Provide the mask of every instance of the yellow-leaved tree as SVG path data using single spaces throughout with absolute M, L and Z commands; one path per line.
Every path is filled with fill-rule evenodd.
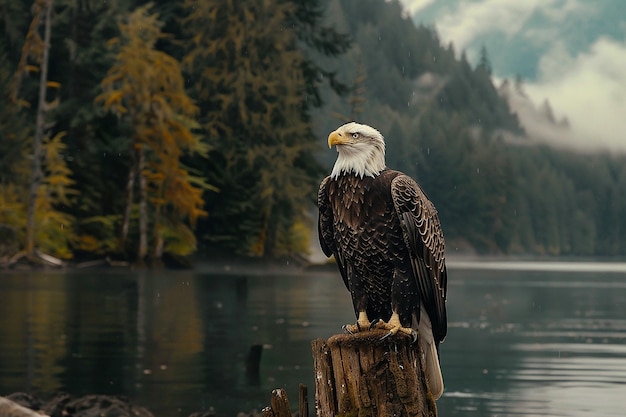
M 203 191 L 212 188 L 201 178 L 192 174 L 181 162 L 181 156 L 192 153 L 206 154 L 208 149 L 192 131 L 197 125 L 195 118 L 198 109 L 186 93 L 179 63 L 176 59 L 156 48 L 156 42 L 167 36 L 161 32 L 162 24 L 156 14 L 150 12 L 151 3 L 137 9 L 119 23 L 120 36 L 110 40 L 108 45 L 116 51 L 115 62 L 101 83 L 102 93 L 95 99 L 107 110 L 116 114 L 121 121 L 122 129 L 130 130 L 129 150 L 131 157 L 127 186 L 127 201 L 121 233 L 122 242 L 126 243 L 129 238 L 134 212 L 138 217 L 137 262 L 142 264 L 149 253 L 153 261 L 158 261 L 165 250 L 174 254 L 186 255 L 194 251 L 196 242 L 192 229 L 197 219 L 207 214 L 203 209 Z M 150 227 L 152 234 L 147 233 Z
M 48 101 L 49 89 L 58 91 L 60 83 L 48 80 L 48 65 L 52 26 L 52 0 L 34 0 L 32 8 L 33 16 L 25 37 L 19 62 L 12 81 L 10 103 L 14 107 L 11 112 L 11 127 L 3 128 L 7 140 L 3 145 L 7 164 L 0 172 L 0 239 L 4 241 L 0 246 L 0 256 L 21 248 L 15 242 L 22 242 L 21 251 L 11 257 L 10 264 L 25 255 L 37 263 L 43 258 L 56 264 L 55 260 L 38 252 L 64 259 L 73 257 L 70 247 L 74 237 L 73 233 L 74 219 L 67 211 L 76 192 L 73 188 L 72 173 L 68 167 L 64 155 L 66 146 L 63 142 L 64 132 L 52 133 L 54 123 L 50 122 L 48 113 L 58 105 L 58 98 Z M 33 133 L 29 128 L 15 129 L 28 118 L 27 109 L 33 106 L 29 99 L 22 98 L 24 82 L 34 82 L 29 78 L 33 73 L 37 75 L 38 81 L 36 108 L 36 117 Z M 4 76 L 0 75 L 0 91 L 4 97 L 7 87 Z M 32 164 L 28 173 L 25 168 L 28 163 Z M 43 37 L 40 32 L 43 26 Z

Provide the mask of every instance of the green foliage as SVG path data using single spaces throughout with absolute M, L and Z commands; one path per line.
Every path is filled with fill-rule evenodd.
M 0 46 L 0 185 L 10 183 L 21 183 L 27 179 L 29 166 L 26 156 L 28 141 L 26 140 L 32 133 L 31 127 L 27 122 L 24 114 L 11 98 L 14 77 L 7 60 L 8 55 Z
M 472 250 L 481 253 L 530 253 L 552 255 L 626 255 L 626 157 L 598 153 L 585 155 L 503 139 L 525 133 L 492 82 L 489 54 L 484 47 L 475 68 L 452 44 L 443 46 L 434 28 L 413 24 L 396 0 L 244 0 L 160 2 L 149 9 L 144 0 L 54 0 L 48 99 L 59 105 L 48 111 L 45 172 L 37 206 L 39 248 L 59 257 L 135 256 L 143 222 L 152 257 L 164 251 L 176 254 L 194 253 L 198 238 L 211 247 L 253 256 L 288 256 L 307 252 L 312 226 L 310 215 L 318 183 L 325 173 L 314 156 L 320 155 L 328 168 L 336 154 L 321 150 L 323 138 L 340 123 L 354 117 L 381 130 L 387 138 L 387 164 L 414 176 L 437 205 L 450 252 Z M 38 36 L 26 38 L 32 19 L 32 0 L 0 0 L 0 239 L 0 257 L 10 256 L 23 249 L 39 73 L 36 63 L 43 46 Z M 138 181 L 132 182 L 132 199 L 128 199 L 129 172 L 135 180 L 145 179 L 145 196 Z M 121 235 L 124 224 L 128 226 L 126 242 Z
M 195 236 L 193 230 L 186 225 L 180 222 L 171 222 L 173 223 L 166 222 L 162 231 L 165 243 L 165 252 L 185 256 L 193 253 L 197 250 Z
M 25 238 L 26 222 L 26 210 L 24 194 L 24 190 L 16 185 L 12 184 L 0 184 L 0 258 L 12 256 L 20 251 Z
M 81 219 L 79 225 L 81 232 L 72 243 L 74 250 L 98 255 L 107 255 L 119 253 L 119 245 L 118 226 L 121 221 L 121 215 L 110 215 L 106 216 L 95 216 Z
M 25 238 L 26 219 L 25 194 L 29 176 L 27 152 L 31 132 L 23 114 L 11 99 L 12 89 L 13 73 L 9 67 L 7 58 L 9 54 L 0 46 L 0 258 L 13 255 L 21 249 Z
M 208 205 L 211 216 L 204 228 L 206 238 L 241 254 L 257 256 L 280 256 L 285 240 L 279 237 L 296 224 L 306 220 L 303 214 L 313 198 L 317 184 L 318 169 L 312 155 L 315 145 L 306 110 L 307 106 L 302 99 L 311 89 L 303 70 L 307 63 L 297 46 L 298 36 L 290 24 L 303 16 L 301 6 L 311 10 L 315 2 L 231 1 L 221 2 L 184 2 L 189 13 L 182 26 L 190 38 L 184 62 L 191 74 L 192 87 L 202 108 L 201 123 L 212 146 L 209 165 L 205 169 L 210 182 L 219 188 L 220 193 L 208 195 Z M 326 42 L 316 31 L 305 38 L 305 42 L 315 45 Z M 316 27 L 316 19 L 299 24 Z

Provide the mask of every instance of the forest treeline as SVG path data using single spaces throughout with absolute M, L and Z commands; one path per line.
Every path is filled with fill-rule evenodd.
M 150 3 L 138 0 L 0 0 L 0 96 L 0 258 L 7 260 L 39 251 L 65 259 L 116 258 L 157 263 L 166 255 L 200 255 L 230 254 L 276 258 L 307 253 L 314 228 L 316 190 L 335 154 L 323 148 L 328 132 L 349 119 L 373 125 L 387 137 L 388 165 L 416 177 L 438 208 L 450 251 L 568 255 L 626 255 L 626 199 L 619 198 L 626 185 L 626 157 L 599 153 L 583 155 L 530 144 L 517 118 L 492 81 L 487 50 L 473 67 L 462 52 L 441 43 L 434 28 L 418 26 L 403 14 L 398 1 L 368 0 L 191 0 Z

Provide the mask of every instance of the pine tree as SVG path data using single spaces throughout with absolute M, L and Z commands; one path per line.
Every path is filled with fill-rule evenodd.
M 212 145 L 211 164 L 205 168 L 211 182 L 219 187 L 219 193 L 210 195 L 209 205 L 212 215 L 206 228 L 211 242 L 241 254 L 260 256 L 281 256 L 303 246 L 289 243 L 288 235 L 307 221 L 307 210 L 316 186 L 318 169 L 312 154 L 315 146 L 307 111 L 306 94 L 310 87 L 303 72 L 304 59 L 297 47 L 297 38 L 290 23 L 299 9 L 293 3 L 273 0 L 236 0 L 198 2 L 187 0 L 185 4 L 189 13 L 182 26 L 190 38 L 185 62 L 202 110 L 201 119 L 203 128 Z
M 30 127 L 25 116 L 11 99 L 13 76 L 13 68 L 10 68 L 7 58 L 8 54 L 0 47 L 0 259 L 4 258 L 8 259 L 19 252 L 25 240 L 27 187 L 29 179 L 28 161 L 29 139 L 32 135 Z
M 26 115 L 22 112 L 11 97 L 13 94 L 14 68 L 11 68 L 8 59 L 8 54 L 0 46 L 0 185 L 11 183 L 21 183 L 28 172 L 24 169 L 27 165 L 26 156 L 28 142 L 27 138 L 32 135 L 30 127 L 27 123 Z
M 484 45 L 481 47 L 480 54 L 479 63 L 477 67 L 478 70 L 483 71 L 489 76 L 491 76 L 492 72 L 492 68 L 491 64 L 486 47 Z

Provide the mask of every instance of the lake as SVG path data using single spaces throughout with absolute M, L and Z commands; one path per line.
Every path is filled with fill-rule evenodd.
M 304 272 L 291 269 L 246 270 L 235 265 L 229 271 L 202 266 L 193 271 L 126 271 L 112 270 L 20 271 L 0 273 L 0 396 L 22 390 L 47 397 L 61 390 L 76 396 L 93 393 L 125 395 L 159 416 L 180 416 L 211 407 L 221 416 L 235 416 L 238 411 L 259 410 L 268 404 L 271 389 L 285 387 L 295 409 L 299 382 L 308 385 L 312 405 L 314 388 L 310 340 L 340 332 L 342 324 L 354 321 L 350 297 L 336 271 Z M 600 263 L 449 262 L 448 337 L 441 347 L 441 358 L 446 390 L 438 405 L 441 417 L 530 416 L 623 416 L 626 405 L 626 264 Z M 246 357 L 251 345 L 263 345 L 259 375 L 246 373 Z

